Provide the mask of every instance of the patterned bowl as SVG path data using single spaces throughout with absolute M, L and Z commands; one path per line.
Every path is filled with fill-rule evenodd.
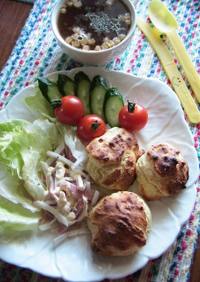
M 58 20 L 59 12 L 65 1 L 66 0 L 61 0 L 57 1 L 52 12 L 51 21 L 53 31 L 58 43 L 62 49 L 64 53 L 68 54 L 70 57 L 79 62 L 92 65 L 104 65 L 115 57 L 122 53 L 127 47 L 129 44 L 132 38 L 135 29 L 136 21 L 135 22 L 136 16 L 135 9 L 131 0 L 119 0 L 121 1 L 126 5 L 130 12 L 131 18 L 131 25 L 128 33 L 124 39 L 118 44 L 108 49 L 104 49 L 99 51 L 89 50 L 78 49 L 67 43 L 65 41 L 61 35 L 58 28 Z

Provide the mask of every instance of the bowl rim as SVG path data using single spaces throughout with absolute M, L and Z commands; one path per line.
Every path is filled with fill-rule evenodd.
M 59 31 L 57 22 L 59 13 L 59 9 L 65 1 L 66 0 L 61 0 L 56 2 L 53 8 L 51 15 L 51 24 L 54 35 L 59 42 L 65 47 L 71 50 L 80 54 L 87 55 L 87 54 L 91 55 L 95 55 L 108 53 L 113 51 L 119 48 L 132 37 L 134 31 L 136 26 L 136 14 L 135 7 L 132 1 L 130 0 L 118 0 L 121 1 L 125 4 L 129 11 L 131 15 L 131 25 L 127 34 L 123 40 L 118 44 L 117 44 L 110 48 L 97 51 L 95 50 L 85 50 L 74 47 L 71 45 L 65 42 L 64 38 L 61 35 Z

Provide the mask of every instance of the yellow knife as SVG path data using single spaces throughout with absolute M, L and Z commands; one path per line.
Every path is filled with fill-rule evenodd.
M 185 111 L 190 122 L 195 124 L 200 123 L 200 112 L 183 79 L 181 74 L 178 69 L 171 54 L 169 50 L 162 40 L 161 37 L 162 34 L 154 27 L 150 24 L 146 23 L 141 19 L 137 17 L 136 21 L 138 26 L 148 39 L 153 48 L 157 54 L 168 77 Z

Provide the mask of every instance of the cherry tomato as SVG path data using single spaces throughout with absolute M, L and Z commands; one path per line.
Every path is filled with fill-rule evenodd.
M 102 118 L 94 114 L 90 114 L 83 117 L 80 121 L 77 127 L 77 134 L 80 139 L 85 141 L 89 141 L 96 137 L 98 137 L 102 135 L 106 132 L 106 125 Z
M 84 106 L 81 100 L 75 96 L 66 96 L 61 98 L 61 106 L 55 108 L 54 112 L 57 119 L 62 123 L 70 125 L 77 125 L 80 119 L 83 117 L 84 113 Z
M 119 122 L 120 126 L 128 130 L 129 131 L 137 131 L 143 128 L 146 124 L 148 120 L 148 114 L 147 110 L 143 107 L 139 105 L 134 103 L 128 102 L 128 105 L 124 106 L 121 110 L 119 114 Z

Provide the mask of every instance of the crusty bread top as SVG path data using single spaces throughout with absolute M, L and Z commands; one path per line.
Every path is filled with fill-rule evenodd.
M 121 158 L 126 150 L 129 149 L 136 151 L 136 152 L 139 151 L 139 147 L 136 140 L 135 136 L 124 129 L 116 127 L 109 129 L 103 136 L 96 138 L 92 141 L 90 142 L 86 148 L 89 154 L 94 158 L 99 160 L 100 161 L 108 163 L 113 163 L 120 162 Z
M 159 176 L 163 178 L 167 177 L 169 185 L 168 186 L 169 189 L 174 192 L 184 188 L 189 176 L 189 169 L 187 164 L 180 153 L 180 151 L 167 144 L 157 144 L 159 145 L 155 145 L 150 148 L 147 153 L 147 157 L 153 164 L 155 171 Z
M 132 192 L 125 191 L 121 192 L 118 192 L 104 198 L 94 207 L 89 216 L 89 226 L 93 234 L 93 240 L 92 245 L 94 250 L 102 254 L 109 255 L 113 255 L 118 254 L 119 251 L 124 252 L 130 250 L 136 246 L 140 247 L 144 246 L 146 242 L 147 236 L 150 226 L 151 216 L 150 212 L 144 201 L 137 195 Z

